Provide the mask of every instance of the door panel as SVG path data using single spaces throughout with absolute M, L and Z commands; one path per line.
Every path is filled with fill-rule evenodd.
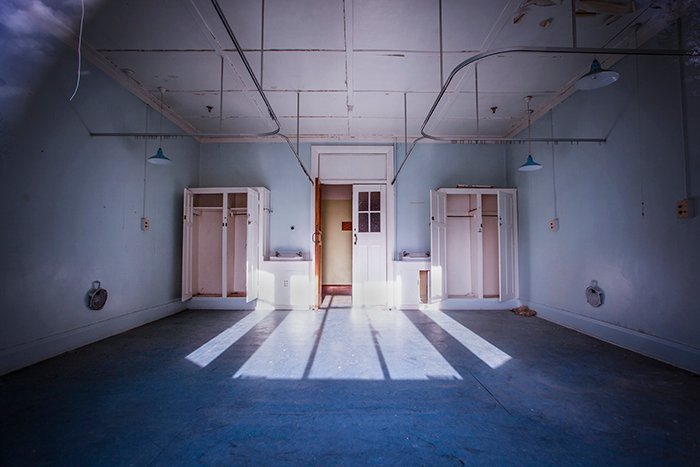
M 431 190 L 430 195 L 431 204 L 430 208 L 431 223 L 430 221 L 431 237 L 431 262 L 430 285 L 430 299 L 432 303 L 446 299 L 446 250 L 447 240 L 446 236 L 447 232 L 446 227 L 446 194 L 435 190 Z
M 499 255 L 499 290 L 500 300 L 503 301 L 516 298 L 516 276 L 515 257 L 516 251 L 515 247 L 514 212 L 515 202 L 513 194 L 508 192 L 498 192 L 498 218 L 499 222 L 498 229 Z
M 322 242 L 322 222 L 321 211 L 322 213 L 321 184 L 319 178 L 315 178 L 315 223 L 314 232 L 312 235 L 312 240 L 314 243 L 315 265 L 315 302 L 314 306 L 317 310 L 320 306 L 322 301 L 322 263 L 323 259 L 322 255 L 323 251 Z
M 249 188 L 247 191 L 247 208 L 248 222 L 246 234 L 246 261 L 247 265 L 246 272 L 246 303 L 258 298 L 259 274 L 259 264 L 261 253 L 259 241 L 259 200 L 257 191 Z
M 189 190 L 185 188 L 183 200 L 183 238 L 182 261 L 182 279 L 181 300 L 185 301 L 192 298 L 192 233 L 193 199 L 193 193 Z
M 353 298 L 353 306 L 367 306 L 386 305 L 388 301 L 387 276 L 386 219 L 386 185 L 353 185 L 353 284 L 352 288 Z

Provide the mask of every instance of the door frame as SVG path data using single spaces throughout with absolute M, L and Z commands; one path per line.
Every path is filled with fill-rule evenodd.
M 394 173 L 394 146 L 318 146 L 314 145 L 311 149 L 311 179 L 319 178 L 319 184 L 335 185 L 377 184 L 386 186 L 386 262 L 387 282 L 386 286 L 387 300 L 387 307 L 394 308 L 394 271 L 393 264 L 395 245 L 395 186 L 390 184 Z M 373 157 L 376 163 L 381 156 L 384 160 L 383 164 L 375 163 L 372 170 L 360 175 L 358 170 L 355 175 L 345 179 L 340 176 L 324 176 L 325 172 L 319 171 L 324 156 L 329 156 L 337 161 L 339 157 L 343 157 L 343 164 L 345 168 L 363 162 L 361 158 L 369 156 Z M 309 251 L 311 256 L 310 283 L 315 285 L 315 246 L 310 234 L 309 239 Z M 310 198 L 310 212 L 314 214 L 316 207 L 316 201 L 315 190 L 312 188 Z M 315 232 L 315 217 L 310 215 L 310 233 Z M 316 288 L 314 285 L 310 302 L 314 304 L 316 300 Z

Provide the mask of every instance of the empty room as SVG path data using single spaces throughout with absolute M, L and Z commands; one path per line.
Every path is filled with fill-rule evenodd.
M 700 309 L 693 297 L 700 282 L 700 4 L 689 0 L 5 0 L 0 6 L 0 188 L 3 194 L 0 253 L 0 465 L 696 465 L 700 464 Z

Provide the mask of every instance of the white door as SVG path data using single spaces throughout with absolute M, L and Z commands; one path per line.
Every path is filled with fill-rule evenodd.
M 446 194 L 435 190 L 430 190 L 430 212 L 431 220 L 430 224 L 431 234 L 430 238 L 431 244 L 430 298 L 430 301 L 434 303 L 442 300 L 446 298 L 446 248 L 447 242 L 446 235 L 447 231 L 446 214 Z
M 193 225 L 192 221 L 193 215 L 193 193 L 189 190 L 184 188 L 183 207 L 183 237 L 182 260 L 182 277 L 181 300 L 185 301 L 192 298 L 192 231 Z
M 499 292 L 500 300 L 503 301 L 516 298 L 516 276 L 515 220 L 515 202 L 513 193 L 500 191 L 498 193 L 498 220 L 499 264 Z
M 259 196 L 257 191 L 249 188 L 247 191 L 247 218 L 246 247 L 246 301 L 249 302 L 258 298 L 259 274 L 260 249 L 259 238 Z
M 388 300 L 387 278 L 386 217 L 386 185 L 353 185 L 353 229 L 352 272 L 352 294 L 353 306 L 371 306 L 386 305 Z

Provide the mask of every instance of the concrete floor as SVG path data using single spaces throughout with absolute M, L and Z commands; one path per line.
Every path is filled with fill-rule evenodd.
M 535 318 L 520 317 L 505 311 L 420 312 L 338 309 L 311 312 L 187 311 L 16 372 L 0 377 L 0 465 L 121 465 L 264 464 L 329 465 L 392 464 L 413 465 L 700 465 L 700 377 Z

